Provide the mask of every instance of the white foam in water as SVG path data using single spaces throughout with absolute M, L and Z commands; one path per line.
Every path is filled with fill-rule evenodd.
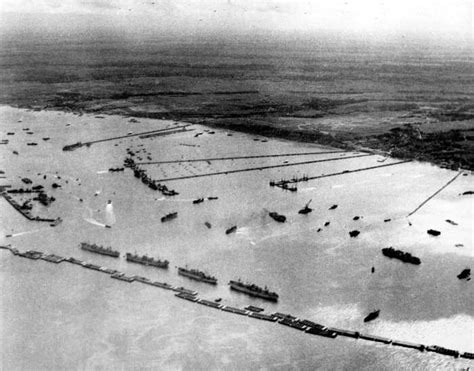
M 109 202 L 106 206 L 105 213 L 105 217 L 106 225 L 112 226 L 113 225 L 116 223 L 116 218 L 114 213 L 113 206 L 111 201 L 109 201 Z

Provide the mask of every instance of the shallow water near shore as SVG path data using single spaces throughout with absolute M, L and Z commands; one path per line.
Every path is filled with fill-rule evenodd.
M 20 178 L 27 177 L 57 199 L 48 208 L 35 206 L 31 213 L 65 220 L 55 228 L 26 220 L 2 198 L 0 202 L 0 242 L 25 251 L 31 249 L 79 259 L 198 291 L 201 297 L 241 308 L 250 304 L 324 324 L 390 338 L 474 352 L 474 292 L 471 282 L 457 280 L 456 275 L 473 264 L 472 235 L 473 197 L 459 195 L 472 188 L 472 175 L 461 176 L 410 218 L 408 214 L 457 174 L 425 163 L 412 162 L 298 183 L 298 192 L 292 193 L 269 185 L 270 180 L 321 175 L 398 162 L 378 156 L 352 157 L 363 153 L 333 153 L 333 148 L 247 135 L 191 125 L 188 132 L 145 139 L 135 137 L 100 143 L 70 152 L 62 152 L 63 145 L 175 126 L 175 122 L 143 119 L 134 124 L 126 117 L 82 115 L 50 111 L 35 112 L 0 106 L 1 136 L 10 142 L 0 147 L 1 165 L 5 177 L 0 184 L 11 184 L 13 188 L 25 187 Z M 129 284 L 77 266 L 19 259 L 0 249 L 0 316 L 2 364 L 5 369 L 97 368 L 114 369 L 145 368 L 170 369 L 375 369 L 462 368 L 470 364 L 465 360 L 346 338 L 327 339 L 305 334 L 283 326 L 226 313 L 178 299 L 171 292 L 135 283 Z M 129 147 L 145 162 L 183 159 L 320 152 L 310 155 L 144 165 L 150 177 L 158 179 L 313 161 L 307 164 L 162 182 L 180 194 L 170 198 L 146 188 L 130 171 L 111 173 L 108 168 L 121 167 Z M 110 246 L 123 253 L 132 252 L 170 260 L 169 270 L 145 267 L 79 250 L 82 240 Z M 239 277 L 279 293 L 279 303 L 270 303 L 230 291 L 226 282 Z M 178 277 L 175 267 L 186 265 L 206 271 L 220 279 L 216 287 Z M 421 258 L 420 267 L 385 258 L 379 250 L 390 245 Z M 377 308 L 382 312 L 376 321 L 364 324 L 363 317 Z M 267 215 L 270 210 L 287 216 L 286 223 L 277 223 Z M 160 217 L 177 210 L 178 219 L 161 224 Z M 313 212 L 305 216 L 297 213 L 310 199 Z M 191 200 L 213 196 L 219 198 L 194 205 Z M 439 237 L 429 236 L 425 231 L 430 228 L 442 231 Z M 237 225 L 237 232 L 226 236 L 225 229 Z M 348 236 L 351 229 L 362 232 L 355 239 Z M 113 205 L 113 219 L 107 203 L 110 199 Z M 114 219 L 112 229 L 102 227 Z M 52 183 L 62 185 L 53 190 Z

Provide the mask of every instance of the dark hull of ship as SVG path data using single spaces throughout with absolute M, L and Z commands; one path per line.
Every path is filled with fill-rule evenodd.
M 168 262 L 155 261 L 151 261 L 143 260 L 143 258 L 139 257 L 134 257 L 126 256 L 126 260 L 130 262 L 132 262 L 144 265 L 157 267 L 160 268 L 168 268 Z
M 278 301 L 278 296 L 269 295 L 262 292 L 254 291 L 247 288 L 234 283 L 229 283 L 232 290 L 238 291 L 249 295 L 254 297 L 258 297 L 266 300 L 273 301 Z
M 91 252 L 103 255 L 105 255 L 113 257 L 119 257 L 120 253 L 116 251 L 110 251 L 106 250 L 96 249 L 90 247 L 86 247 L 82 246 L 81 249 Z
M 178 274 L 189 278 L 192 279 L 203 282 L 213 284 L 217 284 L 217 279 L 209 278 L 202 277 L 191 272 L 184 270 L 178 269 Z

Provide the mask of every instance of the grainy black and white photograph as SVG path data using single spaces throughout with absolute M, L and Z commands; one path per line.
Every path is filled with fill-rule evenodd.
M 474 131 L 473 2 L 469 0 L 0 0 L 0 370 L 49 370 L 474 370 L 474 292 L 470 269 L 474 268 Z

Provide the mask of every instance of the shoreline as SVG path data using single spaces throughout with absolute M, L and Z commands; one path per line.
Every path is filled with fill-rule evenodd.
M 297 126 L 293 127 L 277 125 L 269 122 L 270 117 L 243 116 L 234 118 L 230 123 L 227 119 L 205 118 L 187 114 L 183 115 L 170 112 L 157 113 L 139 112 L 116 112 L 105 109 L 92 110 L 88 109 L 75 109 L 68 107 L 38 107 L 27 105 L 2 103 L 3 106 L 40 112 L 45 111 L 51 111 L 71 113 L 75 115 L 116 115 L 126 118 L 138 119 L 142 118 L 164 120 L 172 120 L 191 124 L 195 124 L 249 134 L 282 139 L 302 143 L 311 143 L 351 151 L 357 151 L 375 154 L 400 160 L 416 160 L 422 162 L 427 162 L 440 167 L 456 171 L 474 171 L 474 154 L 461 150 L 457 143 L 461 140 L 466 140 L 466 134 L 463 138 L 463 131 L 471 131 L 471 129 L 462 130 L 456 129 L 431 133 L 420 133 L 419 129 L 410 124 L 406 124 L 400 127 L 394 128 L 382 134 L 364 136 L 352 134 L 348 131 L 340 131 L 334 134 L 328 133 L 315 129 L 302 129 Z

